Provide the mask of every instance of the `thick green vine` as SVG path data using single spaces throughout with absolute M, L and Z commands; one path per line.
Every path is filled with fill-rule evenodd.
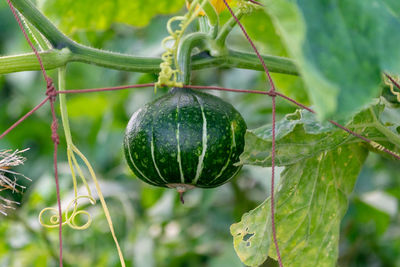
M 40 53 L 45 68 L 49 70 L 64 66 L 73 62 L 81 62 L 118 70 L 147 73 L 158 73 L 160 69 L 161 58 L 141 58 L 129 55 L 112 53 L 105 51 L 99 50 L 92 54 L 82 55 L 72 51 L 67 48 L 60 49 L 62 50 L 54 49 L 48 50 Z M 222 67 L 227 68 L 231 67 L 255 70 L 262 70 L 262 65 L 257 61 L 257 57 L 251 53 L 229 50 L 226 55 L 214 56 L 207 57 L 194 55 L 191 60 L 191 66 L 193 70 L 217 67 Z M 26 53 L 19 55 L 0 57 L 0 74 L 5 74 L 26 71 L 30 71 L 41 70 L 34 53 Z M 271 72 L 298 75 L 298 71 L 293 61 L 287 58 L 272 56 L 263 56 L 263 57 Z
M 81 62 L 119 70 L 138 72 L 148 72 L 157 73 L 161 70 L 160 65 L 162 62 L 160 58 L 150 57 L 141 57 L 125 54 L 116 53 L 92 48 L 75 42 L 69 38 L 60 31 L 28 0 L 12 0 L 12 2 L 22 15 L 34 26 L 32 30 L 40 32 L 51 44 L 54 48 L 40 53 L 45 69 L 54 69 L 65 65 L 71 62 Z M 214 67 L 231 67 L 258 70 L 262 70 L 262 66 L 254 54 L 229 50 L 222 55 L 215 55 L 207 57 L 202 57 L 192 56 L 191 63 L 191 68 L 195 70 Z M 39 70 L 40 68 L 35 56 L 32 52 L 18 55 L 0 57 L 0 74 L 4 74 L 24 71 Z M 271 72 L 283 73 L 295 75 L 298 75 L 297 67 L 293 61 L 287 58 L 264 55 L 263 57 Z M 203 6 L 211 27 L 211 35 L 214 36 L 218 26 L 217 19 L 210 10 L 207 3 Z M 230 32 L 230 27 L 224 26 L 219 33 L 217 40 L 221 40 L 221 34 Z

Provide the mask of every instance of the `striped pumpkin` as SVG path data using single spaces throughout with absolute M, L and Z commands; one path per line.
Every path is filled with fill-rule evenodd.
M 124 141 L 124 152 L 128 164 L 137 177 L 149 184 L 157 186 L 175 188 L 182 192 L 194 187 L 207 188 L 216 187 L 226 182 L 237 174 L 241 167 L 234 165 L 239 159 L 244 147 L 244 136 L 246 129 L 246 124 L 238 111 L 230 104 L 215 96 L 185 88 L 174 88 L 167 94 L 146 105 L 133 114 L 127 126 Z

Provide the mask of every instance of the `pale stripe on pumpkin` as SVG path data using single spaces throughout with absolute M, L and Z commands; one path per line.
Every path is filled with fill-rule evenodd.
M 153 139 L 154 137 L 152 132 L 151 148 L 151 154 L 154 166 L 160 178 L 166 183 L 168 183 L 161 174 L 158 167 L 156 163 L 154 152 L 154 141 Z
M 200 156 L 199 157 L 198 165 L 197 167 L 195 179 L 193 180 L 193 184 L 195 184 L 197 182 L 201 175 L 203 168 L 204 159 L 207 149 L 207 122 L 206 117 L 204 111 L 203 104 L 202 106 L 201 102 L 197 96 L 194 97 L 196 98 L 201 110 L 203 122 L 202 137 L 202 152 Z
M 130 142 L 131 141 L 127 140 L 128 152 L 130 159 L 131 162 L 134 167 L 144 179 L 148 181 L 150 184 L 154 184 L 154 182 L 144 175 L 140 170 L 135 164 L 131 154 L 130 143 Z
M 179 134 L 180 128 L 180 123 L 178 122 L 179 118 L 179 106 L 180 98 L 179 101 L 177 103 L 176 114 L 177 128 L 176 134 L 177 144 L 177 160 L 179 167 L 181 182 L 181 183 L 185 183 L 185 180 L 182 165 L 181 157 L 180 142 L 180 138 Z

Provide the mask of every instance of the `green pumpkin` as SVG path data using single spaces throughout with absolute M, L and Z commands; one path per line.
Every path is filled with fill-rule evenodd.
M 212 188 L 223 184 L 235 176 L 242 166 L 235 166 L 244 148 L 244 137 L 246 130 L 246 124 L 239 112 L 230 104 L 215 96 L 186 88 L 173 88 L 169 93 L 144 106 L 133 114 L 127 126 L 124 141 L 124 148 L 125 156 L 129 166 L 138 178 L 149 184 L 156 186 L 175 188 L 181 193 L 193 187 L 206 188 Z

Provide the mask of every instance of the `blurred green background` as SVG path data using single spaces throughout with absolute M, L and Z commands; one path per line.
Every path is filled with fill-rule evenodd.
M 243 266 L 234 251 L 229 228 L 231 224 L 238 221 L 243 213 L 253 209 L 269 195 L 270 169 L 266 168 L 245 166 L 239 175 L 230 182 L 216 189 L 206 190 L 195 189 L 185 194 L 186 205 L 181 205 L 175 191 L 152 187 L 135 178 L 128 168 L 123 157 L 122 144 L 124 130 L 131 114 L 144 104 L 167 92 L 162 89 L 155 94 L 152 88 L 114 92 L 74 95 L 67 96 L 72 133 L 75 144 L 87 157 L 94 167 L 100 181 L 128 266 L 150 267 L 155 266 L 195 266 L 228 267 Z M 10 211 L 7 217 L 0 215 L 0 267 L 57 266 L 58 244 L 57 229 L 43 229 L 38 222 L 38 214 L 43 208 L 56 206 L 56 197 L 52 163 L 52 144 L 50 136 L 50 113 L 48 103 L 0 142 L 0 150 L 30 148 L 24 155 L 27 159 L 26 163 L 15 170 L 31 178 L 33 182 L 18 180 L 28 188 L 23 194 L 4 192 L 0 194 L 21 202 L 15 211 Z M 400 218 L 398 210 L 398 203 L 400 196 L 400 164 L 371 153 L 359 177 L 355 191 L 351 197 L 349 209 L 342 224 L 339 266 L 400 266 Z M 82 231 L 63 228 L 65 266 L 119 266 L 118 256 L 100 204 L 83 206 L 92 215 L 93 223 L 89 229 Z M 159 43 L 166 35 L 165 25 L 168 16 L 156 16 L 147 27 L 137 28 L 115 23 L 106 31 L 77 31 L 71 36 L 77 41 L 98 48 L 144 56 L 159 56 L 163 52 Z M 45 84 L 40 72 L 23 72 L 0 76 L 0 132 L 5 129 L 44 98 Z M 157 75 L 116 71 L 79 63 L 71 63 L 67 69 L 67 89 L 79 89 L 151 82 L 156 81 Z M 237 88 L 265 90 L 266 82 L 264 75 L 255 71 L 232 69 L 208 69 L 194 72 L 192 76 L 192 84 L 215 85 Z M 242 114 L 251 129 L 270 122 L 271 104 L 269 97 L 229 93 L 212 92 L 233 104 Z M 30 51 L 5 1 L 0 1 L 0 56 L 9 55 Z M 66 158 L 66 149 L 63 134 L 60 128 L 61 141 L 59 153 L 60 185 L 64 208 L 72 195 L 72 182 Z M 308 103 L 300 79 L 293 76 L 273 74 L 280 90 L 304 103 Z M 263 52 L 278 55 L 286 55 L 278 36 L 257 38 L 257 45 Z M 228 40 L 231 47 L 245 51 L 252 51 L 237 29 Z M 278 118 L 292 112 L 296 108 L 278 99 Z M 255 35 L 264 29 L 257 29 L 257 19 L 244 18 L 245 23 Z M 268 260 L 263 266 L 276 266 L 272 260 Z M 56 79 L 56 71 L 49 71 L 50 75 Z

